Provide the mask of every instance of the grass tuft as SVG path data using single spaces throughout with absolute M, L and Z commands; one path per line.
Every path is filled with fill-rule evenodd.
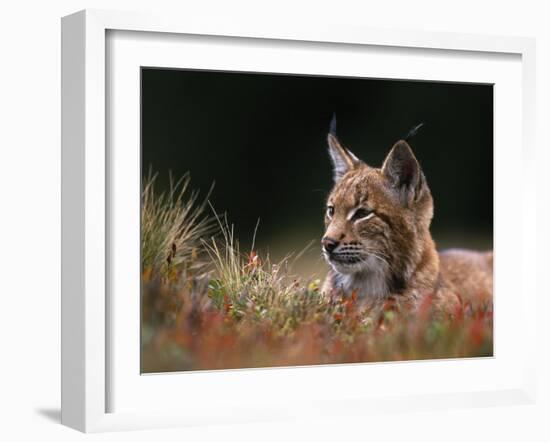
M 173 277 L 177 272 L 188 271 L 199 273 L 203 270 L 206 264 L 202 251 L 202 239 L 212 234 L 215 230 L 214 220 L 204 215 L 211 189 L 201 202 L 198 198 L 198 192 L 190 190 L 190 175 L 186 174 L 176 182 L 170 175 L 170 183 L 168 191 L 160 193 L 156 191 L 157 175 L 149 175 L 144 181 L 142 195 L 141 218 L 141 233 L 142 273 L 149 279 L 157 275 L 163 277 Z

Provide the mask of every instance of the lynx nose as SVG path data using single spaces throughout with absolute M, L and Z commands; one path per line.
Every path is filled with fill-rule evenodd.
M 324 249 L 327 253 L 331 253 L 339 244 L 339 242 L 333 239 L 328 237 L 324 237 L 321 242 Z

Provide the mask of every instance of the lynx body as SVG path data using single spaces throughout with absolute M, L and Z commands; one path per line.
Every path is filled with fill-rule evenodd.
M 431 193 L 420 165 L 407 142 L 401 139 L 392 147 L 381 168 L 370 167 L 341 145 L 333 133 L 328 136 L 329 152 L 332 160 L 335 184 L 328 198 L 325 219 L 326 230 L 322 242 L 322 251 L 331 268 L 323 286 L 323 291 L 328 294 L 341 293 L 347 295 L 354 292 L 364 301 L 379 304 L 390 298 L 415 306 L 419 305 L 426 295 L 432 296 L 437 307 L 450 312 L 460 302 L 469 301 L 477 303 L 492 300 L 493 283 L 492 252 L 478 252 L 463 250 L 454 250 L 438 253 L 430 232 L 434 206 Z

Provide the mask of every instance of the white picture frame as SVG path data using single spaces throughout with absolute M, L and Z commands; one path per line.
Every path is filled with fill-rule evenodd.
M 521 71 L 520 90 L 516 91 L 521 102 L 520 121 L 516 121 L 524 186 L 518 191 L 521 202 L 521 239 L 517 244 L 521 260 L 521 306 L 535 305 L 535 266 L 526 265 L 526 256 L 536 256 L 535 217 L 536 194 L 534 180 L 535 148 L 534 144 L 535 40 L 524 38 L 366 29 L 327 24 L 300 26 L 241 21 L 220 23 L 189 17 L 167 17 L 121 12 L 86 10 L 63 18 L 62 25 L 62 369 L 62 423 L 84 432 L 206 424 L 210 422 L 237 422 L 345 414 L 367 414 L 372 411 L 466 407 L 515 403 L 533 403 L 536 391 L 534 338 L 536 323 L 524 321 L 522 332 L 524 347 L 517 357 L 522 372 L 500 385 L 448 393 L 439 384 L 425 394 L 414 392 L 368 395 L 360 390 L 354 396 L 334 391 L 325 397 L 313 394 L 315 384 L 305 385 L 314 396 L 302 401 L 297 400 L 300 393 L 286 401 L 254 404 L 254 394 L 228 402 L 233 409 L 216 415 L 208 414 L 199 406 L 176 409 L 159 407 L 113 410 L 109 402 L 112 386 L 110 374 L 116 350 L 108 338 L 112 320 L 107 290 L 110 286 L 109 263 L 109 245 L 114 231 L 106 227 L 114 199 L 110 192 L 109 158 L 106 122 L 110 117 L 108 109 L 108 55 L 107 33 L 112 32 L 149 32 L 175 36 L 214 36 L 227 39 L 247 39 L 316 44 L 332 44 L 375 47 L 382 51 L 392 48 L 433 50 L 442 53 L 469 53 L 480 59 L 493 54 L 505 54 L 517 57 Z M 313 372 L 302 368 L 253 370 L 254 385 L 260 389 L 265 384 L 296 380 L 303 385 Z M 231 384 L 241 388 L 251 384 L 241 383 L 244 371 L 194 374 L 193 383 L 212 382 L 218 385 Z M 323 377 L 344 369 L 351 380 L 360 375 L 363 365 L 321 368 Z M 174 385 L 177 376 L 164 376 L 164 388 Z M 444 370 L 457 370 L 462 361 L 451 361 Z M 394 364 L 381 364 L 377 371 L 393 370 Z M 413 364 L 402 370 L 414 370 Z M 472 365 L 471 370 L 481 370 Z

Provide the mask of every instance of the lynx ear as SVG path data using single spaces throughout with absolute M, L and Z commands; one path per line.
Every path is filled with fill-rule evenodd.
M 353 169 L 360 164 L 360 160 L 350 151 L 341 145 L 333 133 L 329 133 L 328 138 L 329 152 L 333 166 L 333 175 L 335 183 L 339 181 L 344 174 Z
M 393 147 L 383 163 L 382 170 L 383 173 L 398 193 L 401 201 L 404 206 L 412 204 L 419 195 L 424 178 L 420 166 L 409 145 L 406 141 L 400 139 Z

